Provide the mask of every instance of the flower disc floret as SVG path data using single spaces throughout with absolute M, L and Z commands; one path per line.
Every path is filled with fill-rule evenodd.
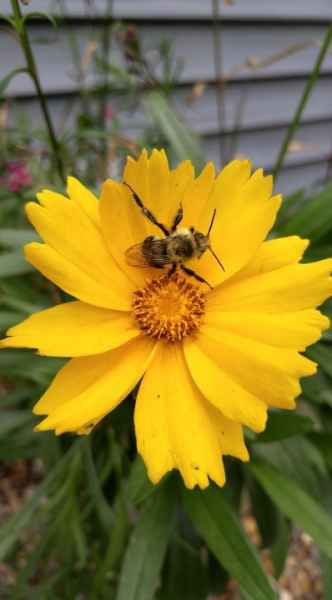
M 144 334 L 159 339 L 164 338 L 170 342 L 180 341 L 185 337 L 195 332 L 199 328 L 204 312 L 206 300 L 206 294 L 202 291 L 202 287 L 192 283 L 187 277 L 177 272 L 170 276 L 163 275 L 148 282 L 146 286 L 134 292 L 133 299 L 133 311 L 136 322 Z

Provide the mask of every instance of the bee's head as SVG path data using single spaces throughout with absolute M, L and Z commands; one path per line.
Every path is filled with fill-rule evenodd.
M 196 244 L 196 249 L 198 257 L 201 257 L 204 252 L 208 249 L 214 257 L 224 272 L 225 269 L 217 256 L 211 247 L 210 242 L 210 235 L 214 222 L 216 214 L 216 209 L 214 209 L 211 221 L 206 235 L 202 233 L 197 231 L 192 227 L 190 229 L 191 234 L 192 234 Z
M 193 236 L 195 242 L 197 255 L 199 257 L 206 251 L 209 246 L 209 241 L 208 236 L 198 231 L 197 231 L 192 227 L 190 230 Z

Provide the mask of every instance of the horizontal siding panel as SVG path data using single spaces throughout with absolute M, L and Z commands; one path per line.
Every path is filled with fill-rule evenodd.
M 223 142 L 223 146 L 226 151 L 234 147 L 232 154 L 234 156 L 249 158 L 256 167 L 263 167 L 268 170 L 272 169 L 275 163 L 277 155 L 286 132 L 286 128 L 278 128 L 273 130 L 269 129 L 258 131 L 244 132 L 240 132 L 235 140 L 236 142 L 235 149 L 234 146 L 234 137 L 227 135 L 222 138 Z M 293 166 L 320 161 L 326 161 L 331 156 L 332 150 L 332 121 L 324 123 L 301 125 L 296 134 L 286 158 L 286 166 Z M 220 140 L 219 136 L 210 136 L 202 139 L 203 147 L 205 156 L 217 164 L 220 164 L 219 151 Z
M 275 187 L 276 191 L 285 194 L 289 194 L 293 193 L 297 190 L 301 189 L 305 190 L 309 193 L 316 190 L 326 183 L 326 179 L 328 168 L 328 163 L 322 161 L 315 164 L 294 167 L 285 169 L 281 172 Z
M 317 55 L 319 45 L 326 31 L 325 26 L 303 26 L 295 28 L 288 26 L 280 28 L 271 25 L 263 27 L 248 25 L 245 29 L 229 24 L 221 34 L 224 62 L 224 74 L 231 79 L 254 79 L 306 75 L 311 69 Z M 211 27 L 202 25 L 191 26 L 178 24 L 173 26 L 159 25 L 150 26 L 143 25 L 140 29 L 145 50 L 149 52 L 159 44 L 161 40 L 167 38 L 173 41 L 175 56 L 184 62 L 184 68 L 180 78 L 182 83 L 200 80 L 209 81 L 215 79 L 215 73 L 213 57 L 213 40 Z M 71 67 L 71 56 L 64 28 L 54 31 L 50 26 L 31 26 L 31 38 L 35 44 L 37 59 L 44 89 L 49 93 L 75 91 L 76 85 Z M 1 77 L 22 63 L 21 52 L 14 39 L 0 31 Z M 256 61 L 264 61 L 293 46 L 309 45 L 304 49 L 291 54 L 282 60 L 268 64 L 261 68 L 249 68 L 245 65 L 249 59 Z M 9 92 L 13 95 L 33 94 L 34 88 L 26 75 L 19 75 L 10 83 Z M 82 55 L 89 40 L 89 28 L 81 25 L 75 29 Z M 332 52 L 323 63 L 322 72 L 332 73 Z M 42 38 L 46 43 L 37 45 Z M 94 34 L 98 34 L 97 25 L 94 29 Z
M 250 130 L 258 128 L 277 127 L 288 124 L 291 120 L 305 84 L 305 80 L 277 81 L 235 83 L 230 83 L 224 87 L 224 108 L 225 118 L 221 129 L 218 122 L 217 113 L 216 94 L 214 86 L 208 86 L 200 98 L 192 102 L 192 87 L 177 88 L 173 95 L 173 104 L 190 128 L 202 135 L 216 134 L 220 131 L 231 131 L 235 129 Z M 321 79 L 317 84 L 304 112 L 302 122 L 320 121 L 332 119 L 332 79 Z M 66 122 L 66 127 L 73 125 L 75 117 L 79 110 L 79 101 L 73 97 L 66 98 L 49 98 L 48 102 L 56 126 L 61 125 L 64 115 L 70 114 Z M 116 115 L 120 117 L 122 122 L 135 125 L 142 128 L 146 122 L 142 105 L 138 109 L 136 100 L 135 109 L 124 110 L 122 97 L 110 96 L 108 100 Z M 16 115 L 24 113 L 29 120 L 37 124 L 41 117 L 38 101 L 34 99 L 22 99 L 18 102 L 13 104 L 10 111 L 11 122 L 14 126 Z
M 295 80 L 285 81 L 275 81 L 236 83 L 230 83 L 224 87 L 224 121 L 222 125 L 222 130 L 231 131 L 235 129 L 249 129 L 281 126 L 289 123 L 292 119 L 305 85 L 304 81 Z M 215 87 L 209 86 L 198 100 L 188 104 L 188 91 L 178 90 L 175 95 L 175 106 L 193 129 L 202 134 L 212 134 L 220 130 L 217 115 L 217 105 Z M 332 79 L 321 79 L 317 84 L 302 117 L 302 122 L 320 120 L 332 118 Z
M 228 3 L 223 0 L 219 0 L 219 11 L 221 20 L 255 20 L 259 19 L 288 21 L 292 19 L 301 21 L 306 20 L 315 20 L 319 21 L 332 18 L 332 8 L 330 0 L 292 0 L 291 2 L 284 0 L 237 0 L 233 3 Z M 162 0 L 113 0 L 113 14 L 115 18 L 134 19 L 210 19 L 212 14 L 212 0 Z M 68 16 L 76 18 L 88 18 L 89 14 L 82 0 L 70 0 L 67 4 L 67 10 Z M 47 11 L 58 14 L 58 3 L 54 0 L 47 2 L 43 0 L 34 0 L 33 7 L 29 6 L 25 11 L 38 10 Z M 107 9 L 108 0 L 95 0 L 93 14 L 100 17 L 104 15 Z M 9 0 L 4 0 L 7 4 L 5 10 L 8 15 L 10 11 Z

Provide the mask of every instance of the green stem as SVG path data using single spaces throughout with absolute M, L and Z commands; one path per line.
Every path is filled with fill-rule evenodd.
M 22 48 L 26 61 L 29 74 L 34 83 L 48 132 L 50 144 L 52 148 L 58 172 L 61 179 L 65 182 L 65 176 L 64 167 L 60 151 L 60 147 L 54 129 L 48 108 L 45 96 L 44 96 L 40 81 L 36 64 L 28 36 L 22 18 L 22 16 L 18 0 L 11 0 L 17 32 L 19 36 Z
M 108 66 L 109 57 L 111 45 L 111 28 L 113 17 L 113 0 L 108 0 L 106 10 L 104 17 L 105 22 L 101 41 L 102 49 L 102 54 Z M 107 68 L 106 66 L 105 68 L 103 85 L 104 83 L 104 91 L 101 95 L 99 109 L 99 125 L 101 130 L 106 130 L 106 111 L 108 99 L 109 83 L 109 76 Z M 103 179 L 107 177 L 108 153 L 108 139 L 101 140 L 102 174 Z
M 225 163 L 225 148 L 223 136 L 224 136 L 223 129 L 225 126 L 225 108 L 224 103 L 225 97 L 225 84 L 223 76 L 223 61 L 222 57 L 221 32 L 220 21 L 219 0 L 213 0 L 212 4 L 213 30 L 213 42 L 214 64 L 216 83 L 216 103 L 217 111 L 218 129 L 219 151 L 219 157 L 221 165 Z
M 327 31 L 315 64 L 306 85 L 296 111 L 293 119 L 289 127 L 279 152 L 273 172 L 276 181 L 282 167 L 292 139 L 300 123 L 301 117 L 313 89 L 320 74 L 321 66 L 331 43 L 332 39 L 332 23 Z

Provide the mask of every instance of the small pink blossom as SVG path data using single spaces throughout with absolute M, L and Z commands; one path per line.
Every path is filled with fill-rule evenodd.
M 111 104 L 108 104 L 105 108 L 104 116 L 106 120 L 106 121 L 111 122 L 113 118 L 114 114 L 113 108 Z
M 25 163 L 21 161 L 11 161 L 7 163 L 6 168 L 5 176 L 0 180 L 11 192 L 16 193 L 21 192 L 23 188 L 24 188 L 32 184 L 32 177 Z

